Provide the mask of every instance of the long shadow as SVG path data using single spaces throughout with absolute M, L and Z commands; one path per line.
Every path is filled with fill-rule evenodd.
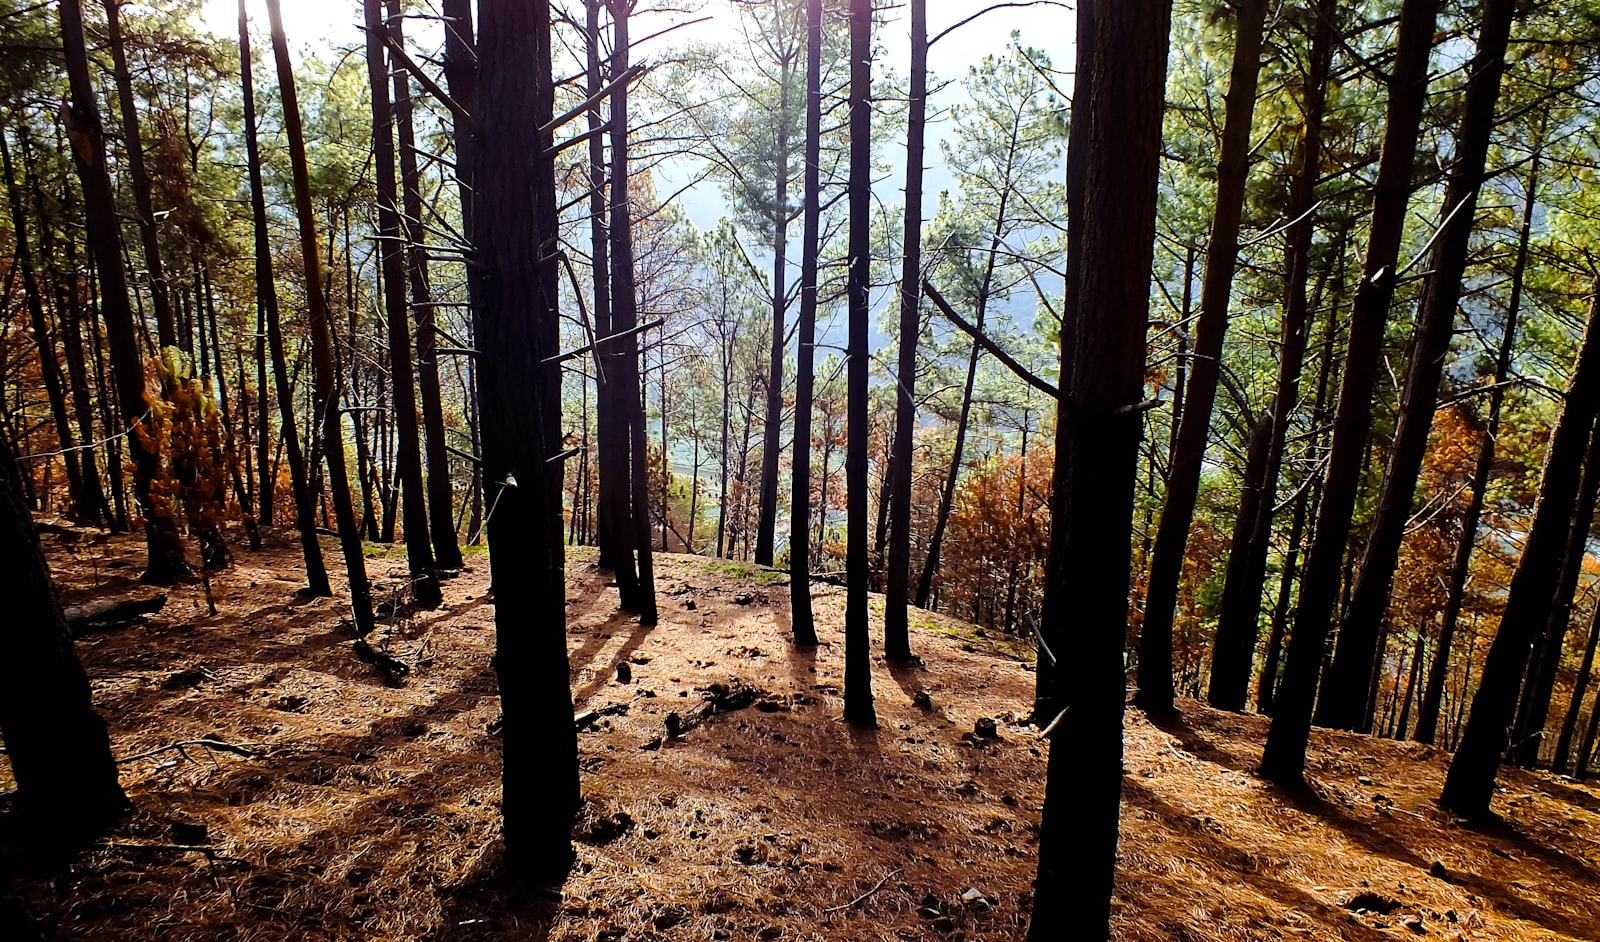
M 1431 862 L 1413 852 L 1399 841 L 1372 824 L 1354 819 L 1314 793 L 1308 786 L 1278 789 L 1284 800 L 1294 808 L 1323 820 L 1349 840 L 1371 853 L 1426 871 L 1431 867 Z M 1520 920 L 1537 924 L 1553 932 L 1571 933 L 1575 916 L 1568 912 L 1556 912 L 1517 896 L 1503 885 L 1476 874 L 1451 872 L 1448 881 L 1493 901 L 1496 907 Z M 1582 868 L 1575 862 L 1547 848 L 1532 844 L 1528 853 L 1549 862 L 1552 855 L 1564 859 L 1566 864 L 1551 864 L 1559 869 Z M 1511 836 L 1479 832 L 1515 842 Z
M 1376 941 L 1391 938 L 1370 927 L 1347 923 L 1349 913 L 1330 905 L 1289 883 L 1249 869 L 1243 865 L 1244 852 L 1206 832 L 1192 830 L 1186 823 L 1189 817 L 1134 779 L 1124 779 L 1123 801 L 1154 813 L 1172 834 L 1171 840 L 1197 846 L 1201 852 L 1188 855 L 1191 862 L 1216 861 L 1227 869 L 1229 877 L 1238 879 L 1282 906 L 1296 908 L 1315 917 L 1326 926 L 1340 926 L 1344 933 L 1354 933 L 1358 939 Z
M 1192 727 L 1180 711 L 1168 716 L 1148 716 L 1149 722 L 1158 729 L 1178 739 L 1184 749 L 1197 759 L 1245 774 L 1255 775 L 1259 760 L 1220 748 L 1197 729 Z
M 625 642 L 619 649 L 606 670 L 597 671 L 589 683 L 573 692 L 574 703 L 581 703 L 587 700 L 606 685 L 614 674 L 617 666 L 629 660 L 633 654 L 651 634 L 657 626 L 651 625 L 636 625 Z M 576 658 L 568 657 L 573 675 L 592 660 L 599 647 L 597 644 L 580 663 Z M 606 639 L 610 638 L 612 634 L 606 633 Z M 586 642 L 585 649 L 591 648 Z
M 926 670 L 919 661 L 895 662 L 886 660 L 885 665 L 889 673 L 901 690 L 914 705 L 926 701 L 930 706 L 920 708 L 929 719 L 939 722 L 951 722 L 943 707 L 933 703 L 921 676 Z M 919 701 L 919 695 L 928 699 Z

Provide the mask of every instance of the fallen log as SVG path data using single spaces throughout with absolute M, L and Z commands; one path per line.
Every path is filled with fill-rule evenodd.
M 129 627 L 143 620 L 144 616 L 159 612 L 167 602 L 166 594 L 159 593 L 154 595 L 139 598 L 103 599 L 64 608 L 63 613 L 73 636 L 77 637 L 96 631 L 103 631 Z

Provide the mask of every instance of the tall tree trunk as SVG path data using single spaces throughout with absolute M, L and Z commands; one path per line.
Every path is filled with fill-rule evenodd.
M 462 559 L 454 526 L 454 509 L 449 456 L 446 445 L 442 397 L 437 363 L 436 306 L 429 281 L 428 260 L 415 137 L 413 107 L 410 84 L 405 68 L 394 63 L 391 67 L 393 86 L 391 113 L 394 117 L 402 194 L 402 229 L 405 236 L 407 269 L 411 305 L 416 322 L 416 369 L 425 443 L 425 485 L 433 555 L 439 569 L 460 570 Z M 391 41 L 403 49 L 403 19 L 400 0 L 386 0 L 386 23 Z
M 265 321 L 267 347 L 270 351 L 280 422 L 280 439 L 288 462 L 298 530 L 305 566 L 308 591 L 313 596 L 332 596 L 332 591 L 316 532 L 315 505 L 294 412 L 294 387 L 289 375 L 272 263 L 259 146 L 256 129 L 251 50 L 245 0 L 239 0 L 239 34 L 244 112 L 244 126 L 254 238 L 255 276 L 258 322 Z M 264 452 L 261 461 L 263 471 L 262 508 L 270 506 L 271 483 L 274 473 L 267 472 Z
M 409 576 L 416 601 L 426 607 L 435 607 L 443 600 L 429 537 L 427 495 L 424 488 L 418 411 L 407 306 L 406 253 L 396 197 L 394 123 L 389 99 L 390 77 L 385 45 L 386 29 L 382 0 L 364 0 L 366 47 L 372 111 L 372 131 L 379 234 L 379 252 L 383 274 L 391 383 L 398 443 L 397 459 Z
M 79 437 L 86 443 L 95 441 L 95 411 L 90 389 L 89 374 L 90 360 L 99 365 L 101 360 L 98 342 L 86 355 L 81 328 L 82 313 L 77 285 L 75 242 L 69 234 L 67 241 L 69 275 L 64 275 L 57 266 L 51 220 L 44 210 L 42 187 L 35 190 L 35 204 L 41 223 L 39 231 L 42 252 L 49 263 L 55 285 L 57 323 L 61 330 L 68 380 Z M 125 516 L 114 509 L 102 487 L 93 447 L 80 451 L 80 472 L 86 501 L 114 532 L 126 531 Z M 113 498 L 119 507 L 121 503 L 120 460 L 108 460 L 108 473 L 113 487 Z M 28 141 L 23 137 L 24 172 L 32 179 Z M 114 439 L 106 443 L 108 456 L 116 455 Z M 105 407 L 107 399 L 102 397 L 101 405 Z
M 773 320 L 768 374 L 766 379 L 762 461 L 755 560 L 758 565 L 771 566 L 774 560 L 782 429 L 783 382 L 787 297 L 787 248 L 790 213 L 789 208 L 790 142 L 788 122 L 792 60 L 785 57 L 779 64 L 779 117 L 776 145 L 778 161 L 775 185 L 773 227 Z
M 1151 559 L 1144 617 L 1139 644 L 1137 705 L 1150 714 L 1165 715 L 1174 711 L 1172 624 L 1187 543 L 1197 497 L 1219 376 L 1238 246 L 1263 39 L 1266 0 L 1241 0 L 1237 7 L 1234 48 L 1217 171 L 1216 208 L 1207 249 L 1199 318 L 1184 404 L 1168 474 L 1166 496 Z
M 1551 769 L 1557 774 L 1567 774 L 1570 765 L 1572 745 L 1583 702 L 1591 681 L 1597 646 L 1600 641 L 1600 604 L 1594 610 L 1583 657 L 1557 742 Z
M 911 55 L 904 212 L 903 258 L 901 271 L 895 427 L 889 474 L 889 535 L 885 611 L 885 653 L 893 660 L 909 659 L 908 586 L 911 551 L 911 512 L 917 402 L 915 397 L 917 354 L 921 323 L 922 210 L 925 151 L 928 40 L 926 22 L 926 0 L 911 0 Z
M 794 449 L 792 476 L 790 540 L 791 580 L 791 620 L 794 642 L 805 647 L 818 644 L 812 607 L 810 570 L 811 444 L 815 367 L 815 328 L 817 306 L 818 256 L 820 245 L 821 61 L 823 46 L 823 0 L 806 0 L 807 46 L 802 258 L 798 331 Z M 912 0 L 913 37 L 916 33 L 923 0 Z M 894 631 L 886 626 L 886 650 Z M 902 622 L 904 580 L 902 569 Z M 913 88 L 913 110 L 917 98 Z
M 1422 696 L 1414 739 L 1425 744 L 1434 744 L 1449 670 L 1449 658 L 1463 603 L 1487 487 L 1492 472 L 1504 395 L 1504 385 L 1510 372 L 1517 334 L 1517 326 L 1537 197 L 1540 147 L 1536 147 L 1526 187 L 1516 260 L 1513 269 L 1511 289 L 1490 395 L 1484 436 L 1480 444 L 1471 484 L 1472 493 L 1462 520 L 1460 539 L 1455 554 L 1432 668 Z
M 646 412 L 641 371 L 644 344 L 637 332 L 637 298 L 629 171 L 628 124 L 628 82 L 619 83 L 611 96 L 611 195 L 610 214 L 612 309 L 611 325 L 615 333 L 627 335 L 608 344 L 613 357 L 610 381 L 615 383 L 619 422 L 623 422 L 628 439 L 633 547 L 637 555 L 638 583 L 634 607 L 640 614 L 640 624 L 653 625 L 657 620 L 651 528 L 649 513 L 649 470 L 646 429 Z M 608 0 L 613 22 L 612 76 L 622 76 L 630 67 L 629 17 L 632 0 Z
M 847 530 L 845 652 L 845 719 L 859 726 L 876 726 L 876 717 L 871 688 L 871 663 L 868 602 L 870 572 L 869 559 L 868 457 L 869 437 L 868 375 L 871 181 L 871 107 L 872 5 L 870 0 L 851 0 L 849 8 L 849 80 L 848 273 L 847 277 L 848 329 L 847 386 L 848 390 L 847 451 Z
M 1304 129 L 1287 214 L 1292 221 L 1285 247 L 1285 290 L 1276 391 L 1271 414 L 1264 470 L 1254 482 L 1254 501 L 1241 501 L 1225 576 L 1222 614 L 1218 625 L 1208 698 L 1215 708 L 1244 710 L 1257 637 L 1275 504 L 1291 413 L 1299 396 L 1299 385 L 1310 326 L 1307 287 L 1309 280 L 1312 241 L 1316 225 L 1315 188 L 1321 173 L 1321 138 L 1337 6 L 1337 0 L 1319 0 L 1308 75 L 1304 88 Z
M 1220 622 L 1212 653 L 1212 661 L 1207 696 L 1211 705 L 1220 709 L 1244 710 L 1248 695 L 1248 685 L 1258 633 L 1261 598 L 1239 599 L 1241 604 L 1248 601 L 1252 618 L 1247 624 L 1234 624 L 1232 632 L 1225 632 L 1226 622 Z M 1229 552 L 1229 569 L 1233 568 L 1233 558 L 1251 552 L 1251 534 L 1255 522 L 1263 512 L 1262 503 L 1275 497 L 1265 493 L 1276 406 L 1276 401 L 1267 404 L 1252 427 L 1246 446 L 1246 456 Z M 1228 601 L 1224 586 L 1224 613 Z
M 1469 65 L 1463 113 L 1441 211 L 1443 218 L 1429 263 L 1430 273 L 1422 298 L 1387 467 L 1348 612 L 1340 628 L 1336 652 L 1317 706 L 1316 723 L 1332 727 L 1366 732 L 1371 726 L 1368 692 L 1381 655 L 1378 639 L 1428 442 L 1444 361 L 1449 351 L 1487 153 L 1516 0 L 1486 0 L 1474 58 Z
M 1322 499 L 1302 582 L 1293 635 L 1262 762 L 1262 775 L 1281 784 L 1302 782 L 1304 762 L 1325 643 L 1339 593 L 1340 572 L 1364 462 L 1372 416 L 1371 401 L 1390 303 L 1395 289 L 1395 267 L 1410 194 L 1414 155 L 1427 84 L 1427 70 L 1439 0 L 1405 0 L 1401 10 L 1396 52 L 1388 77 L 1389 101 L 1365 259 L 1350 317 L 1351 326 Z
M 157 236 L 150 181 L 145 165 L 137 106 L 120 26 L 120 3 L 116 0 L 102 0 L 107 18 L 107 37 L 113 61 L 113 75 L 119 101 L 127 164 L 134 200 L 143 254 L 150 281 L 150 291 L 157 322 L 160 347 L 176 346 L 179 342 Z
M 1595 516 L 1596 503 L 1600 496 L 1600 436 L 1591 439 L 1556 586 L 1545 625 L 1535 645 L 1522 686 L 1511 737 L 1507 760 L 1525 768 L 1532 768 L 1537 762 L 1544 740 L 1543 736 L 1556 676 L 1564 650 L 1576 593 Z
M 56 346 L 48 325 L 27 231 L 27 223 L 22 194 L 18 186 L 5 134 L 0 132 L 0 169 L 3 173 L 13 228 L 14 260 L 21 277 L 25 302 L 40 363 L 41 376 L 46 392 L 68 480 L 69 496 L 73 517 L 84 522 L 98 522 L 99 509 L 90 505 L 85 493 L 78 451 L 75 446 Z
M 122 417 L 121 429 L 132 431 L 144 418 L 144 362 L 139 352 L 125 273 L 121 262 L 115 204 L 106 164 L 104 137 L 85 45 L 80 0 L 62 0 L 59 7 L 67 70 L 71 89 L 71 103 L 67 118 L 71 148 L 84 191 L 86 227 L 100 286 L 100 309 L 106 325 L 107 338 Z M 160 455 L 135 433 L 125 436 L 134 467 L 134 492 L 145 519 L 148 564 L 143 581 L 160 584 L 172 583 L 188 570 L 175 516 L 152 496 L 152 484 L 160 477 Z
M 627 386 L 621 375 L 613 375 L 621 358 L 628 355 L 622 344 L 614 341 L 602 347 L 595 358 L 598 374 L 597 405 L 600 565 L 615 572 L 620 605 L 626 611 L 640 608 L 640 588 L 634 553 L 638 532 L 632 521 L 632 487 L 629 458 L 631 446 L 628 423 L 631 409 L 626 397 Z M 617 329 L 613 316 L 611 255 L 606 186 L 608 173 L 601 130 L 604 126 L 598 99 L 588 111 L 590 172 L 591 256 L 593 274 L 595 331 L 598 337 L 611 336 Z M 610 0 L 589 0 L 586 41 L 588 90 L 591 97 L 599 94 L 604 85 L 600 51 L 600 11 Z
M 0 434 L 0 570 L 7 574 L 6 656 L 0 659 L 0 729 L 17 789 L 17 814 L 49 848 L 69 854 L 99 835 L 131 808 L 119 784 L 106 726 L 93 707 L 89 681 L 76 654 L 24 496 L 23 474 L 6 436 Z
M 267 0 L 272 45 L 283 105 L 284 128 L 288 139 L 296 212 L 298 217 L 311 336 L 314 381 L 312 407 L 322 429 L 321 450 L 346 568 L 353 624 L 358 635 L 365 636 L 376 626 L 360 531 L 356 522 L 346 468 L 338 378 L 334 363 L 332 334 L 326 298 L 322 289 L 322 276 L 305 145 L 294 76 L 278 0 Z
M 1415 642 L 1415 647 L 1412 658 L 1412 667 L 1407 680 L 1403 704 L 1397 723 L 1391 734 L 1391 738 L 1404 739 L 1408 728 L 1419 677 L 1423 669 L 1423 663 L 1426 652 L 1425 645 L 1425 634 L 1419 630 Z
M 1045 585 L 1044 631 L 1059 659 L 1055 688 L 1064 710 L 1056 719 L 1048 763 L 1034 912 L 1027 938 L 1033 942 L 1068 938 L 1100 941 L 1109 937 L 1121 795 L 1125 681 L 1124 660 L 1131 578 L 1132 520 L 1141 427 L 1147 320 L 1171 5 L 1159 0 L 1149 3 L 1113 3 L 1096 10 L 1095 46 L 1117 54 L 1096 56 L 1090 105 L 1083 227 L 1072 340 L 1062 346 L 1074 359 L 1062 368 L 1065 386 L 1057 449 L 1068 454 L 1066 476 L 1055 481 L 1055 506 L 1069 508 L 1069 515 L 1052 516 L 1052 561 Z
M 445 22 L 443 73 L 450 96 L 463 113 L 453 114 L 452 129 L 458 197 L 463 231 L 471 242 L 475 219 L 475 192 L 473 188 L 476 143 L 469 115 L 475 114 L 478 107 L 478 73 L 472 0 L 440 0 Z M 470 464 L 471 519 L 467 530 L 473 541 L 481 537 L 481 518 L 484 487 L 481 463 Z M 466 412 L 473 417 L 469 422 L 475 450 L 479 443 L 476 418 L 477 370 L 469 364 L 463 399 Z M 470 342 L 476 344 L 478 310 L 477 281 L 469 276 L 466 280 Z
M 483 83 L 474 160 L 475 190 L 480 196 L 471 237 L 479 264 L 469 270 L 476 284 L 484 476 L 497 489 L 495 510 L 489 516 L 490 558 L 496 597 L 497 671 L 504 717 L 503 804 L 506 868 L 516 876 L 558 883 L 571 863 L 570 825 L 580 803 L 576 741 L 566 648 L 560 466 L 549 459 L 561 450 L 560 367 L 547 361 L 560 352 L 554 241 L 557 231 L 551 121 L 554 97 L 548 0 L 479 0 L 482 27 L 478 61 Z
M 1062 667 L 1057 661 L 1061 634 L 1056 634 L 1058 619 L 1053 612 L 1063 601 L 1051 580 L 1062 578 L 1066 546 L 1066 518 L 1070 508 L 1066 486 L 1070 468 L 1070 449 L 1074 438 L 1066 428 L 1066 393 L 1072 382 L 1084 252 L 1083 235 L 1089 161 L 1091 111 L 1097 62 L 1097 0 L 1079 0 L 1076 15 L 1074 84 L 1066 165 L 1067 238 L 1060 346 L 1059 388 L 1063 398 L 1057 402 L 1055 444 L 1050 500 L 1051 540 L 1047 556 L 1045 599 L 1053 604 L 1048 610 L 1043 607 L 1034 628 L 1039 642 L 1033 720 L 1046 725 L 1065 707 L 1064 691 L 1057 688 Z
M 1600 296 L 1598 292 L 1590 308 L 1586 333 L 1566 392 L 1565 403 L 1551 437 L 1543 471 L 1537 509 L 1507 594 L 1506 605 L 1488 655 L 1460 743 L 1451 764 L 1440 800 L 1442 805 L 1468 818 L 1487 815 L 1499 762 L 1506 749 L 1522 678 L 1538 631 L 1548 622 L 1560 561 L 1579 490 L 1582 462 L 1600 407 Z

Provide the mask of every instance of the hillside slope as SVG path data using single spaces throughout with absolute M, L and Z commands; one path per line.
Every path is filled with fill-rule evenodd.
M 1021 940 L 1030 905 L 1045 760 L 1036 729 L 1018 723 L 1032 701 L 1032 668 L 956 621 L 927 614 L 914 619 L 918 668 L 874 667 L 880 727 L 860 732 L 841 722 L 842 589 L 817 586 L 820 649 L 797 652 L 788 643 L 784 576 L 691 556 L 657 556 L 663 623 L 649 630 L 615 613 L 615 595 L 585 549 L 570 554 L 568 615 L 577 711 L 601 713 L 579 734 L 588 809 L 578 827 L 577 862 L 558 899 L 507 893 L 496 880 L 498 774 L 492 616 L 485 564 L 447 584 L 444 608 L 388 620 L 391 653 L 414 668 L 397 683 L 355 657 L 334 600 L 298 601 L 295 545 L 278 538 L 214 582 L 219 615 L 208 619 L 200 586 L 179 586 L 164 612 L 140 627 L 85 637 L 79 644 L 138 814 L 63 877 L 14 882 L 30 914 L 61 939 L 124 939 Z M 1266 724 L 1185 702 L 1183 722 L 1161 730 L 1130 713 L 1116 931 L 1125 940 L 1393 939 L 1600 940 L 1600 790 L 1543 775 L 1507 772 L 1500 827 L 1469 831 L 1433 806 L 1447 757 L 1422 747 L 1325 732 L 1313 737 L 1313 793 L 1289 796 L 1251 776 Z M 46 539 L 61 583 L 72 601 L 127 592 L 143 548 L 127 538 Z M 714 683 L 752 691 L 751 705 L 709 717 L 678 739 L 664 737 L 668 714 L 688 717 Z M 173 847 L 172 822 L 204 825 L 211 855 Z M 404 576 L 399 552 L 370 560 L 381 592 Z M 239 747 L 165 749 L 204 738 Z M 994 738 L 973 732 L 983 718 L 997 721 Z

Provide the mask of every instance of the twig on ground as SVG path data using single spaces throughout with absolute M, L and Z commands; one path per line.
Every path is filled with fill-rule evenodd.
M 118 765 L 130 763 L 171 751 L 176 751 L 191 763 L 197 761 L 186 751 L 185 747 L 203 747 L 209 750 L 231 753 L 246 758 L 257 757 L 260 753 L 246 747 L 207 737 L 199 739 L 177 742 L 118 760 Z
M 882 889 L 889 879 L 900 872 L 900 868 L 895 868 L 883 876 L 874 886 L 864 893 L 846 903 L 833 907 L 823 909 L 822 913 L 830 913 L 844 910 L 864 901 Z

